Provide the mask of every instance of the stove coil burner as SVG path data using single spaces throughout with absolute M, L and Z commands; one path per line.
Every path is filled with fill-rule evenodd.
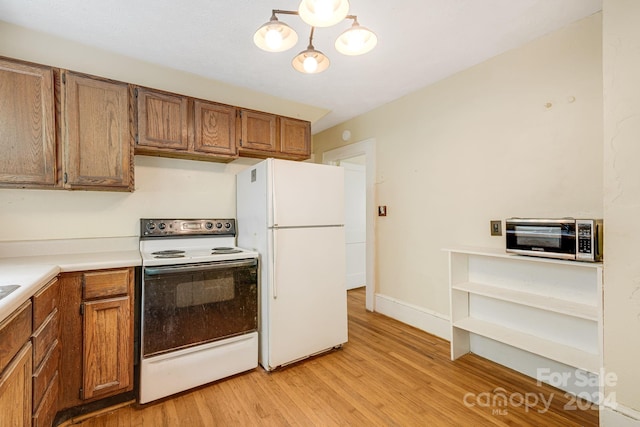
M 163 251 L 152 252 L 152 255 L 154 255 L 154 258 L 164 259 L 171 258 L 181 258 L 185 257 L 185 251 L 181 250 L 161 250 Z
M 243 252 L 241 251 L 243 250 L 232 247 L 216 247 L 212 249 L 212 254 L 231 254 Z

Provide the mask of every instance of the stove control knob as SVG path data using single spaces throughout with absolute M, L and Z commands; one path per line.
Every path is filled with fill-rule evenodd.
M 147 229 L 147 230 L 151 231 L 155 230 L 156 226 L 155 223 L 148 223 L 146 227 Z
M 227 222 L 224 224 L 225 228 L 229 229 L 231 228 L 231 224 L 228 222 Z
M 222 223 L 218 222 L 216 224 L 216 228 L 221 229 L 222 227 Z
M 166 224 L 164 223 L 160 223 L 158 226 L 159 229 L 161 230 L 165 230 L 166 226 Z
M 214 226 L 212 222 L 207 222 L 205 223 L 205 227 L 207 230 L 211 230 L 213 227 Z

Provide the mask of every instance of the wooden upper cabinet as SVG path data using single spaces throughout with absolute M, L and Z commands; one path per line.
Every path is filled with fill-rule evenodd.
M 240 154 L 252 157 L 274 157 L 295 160 L 304 160 L 310 158 L 310 122 L 301 120 L 278 116 L 271 114 L 247 110 L 241 110 L 241 125 Z
M 311 137 L 310 132 L 310 122 L 294 119 L 284 117 L 280 117 L 280 151 L 283 153 L 289 154 L 296 157 L 300 157 L 305 159 L 310 157 L 310 141 Z
M 136 149 L 142 151 L 147 147 L 172 150 L 188 150 L 188 97 L 166 93 L 143 88 L 136 88 L 137 96 L 137 124 L 138 136 Z
M 9 187 L 53 187 L 56 183 L 56 146 L 54 86 L 53 68 L 0 58 L 0 186 Z
M 237 156 L 236 127 L 236 120 L 237 110 L 235 107 L 207 102 L 199 100 L 194 100 L 194 134 L 193 141 L 194 145 L 193 150 L 196 152 L 233 156 Z
M 64 170 L 63 187 L 71 189 L 88 189 L 133 191 L 133 140 L 130 133 L 127 84 L 105 80 L 63 71 L 62 75 L 63 85 L 63 106 L 62 111 L 64 124 L 63 133 L 63 164 Z
M 276 127 L 277 116 L 270 114 L 247 110 L 241 110 L 241 128 L 240 147 L 241 153 L 244 151 L 277 152 L 277 125 Z

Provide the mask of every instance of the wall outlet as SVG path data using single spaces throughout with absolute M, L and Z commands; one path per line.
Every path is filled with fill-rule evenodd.
M 502 224 L 501 220 L 491 220 L 490 223 L 491 236 L 501 236 L 502 234 Z

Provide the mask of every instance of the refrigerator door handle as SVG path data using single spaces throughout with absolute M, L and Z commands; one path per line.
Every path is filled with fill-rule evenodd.
M 275 166 L 272 160 L 269 164 L 271 168 L 268 168 L 271 191 L 271 217 L 273 226 L 277 226 L 278 224 L 276 216 L 277 216 L 277 205 L 276 207 L 277 200 L 275 184 L 275 177 L 274 179 L 275 172 L 274 170 Z
M 271 275 L 271 281 L 273 292 L 273 300 L 277 299 L 277 282 L 276 280 L 277 276 L 276 272 L 277 258 L 277 249 L 276 251 L 277 246 L 276 241 L 277 237 L 277 230 L 272 230 L 272 245 L 271 252 L 272 256 Z

